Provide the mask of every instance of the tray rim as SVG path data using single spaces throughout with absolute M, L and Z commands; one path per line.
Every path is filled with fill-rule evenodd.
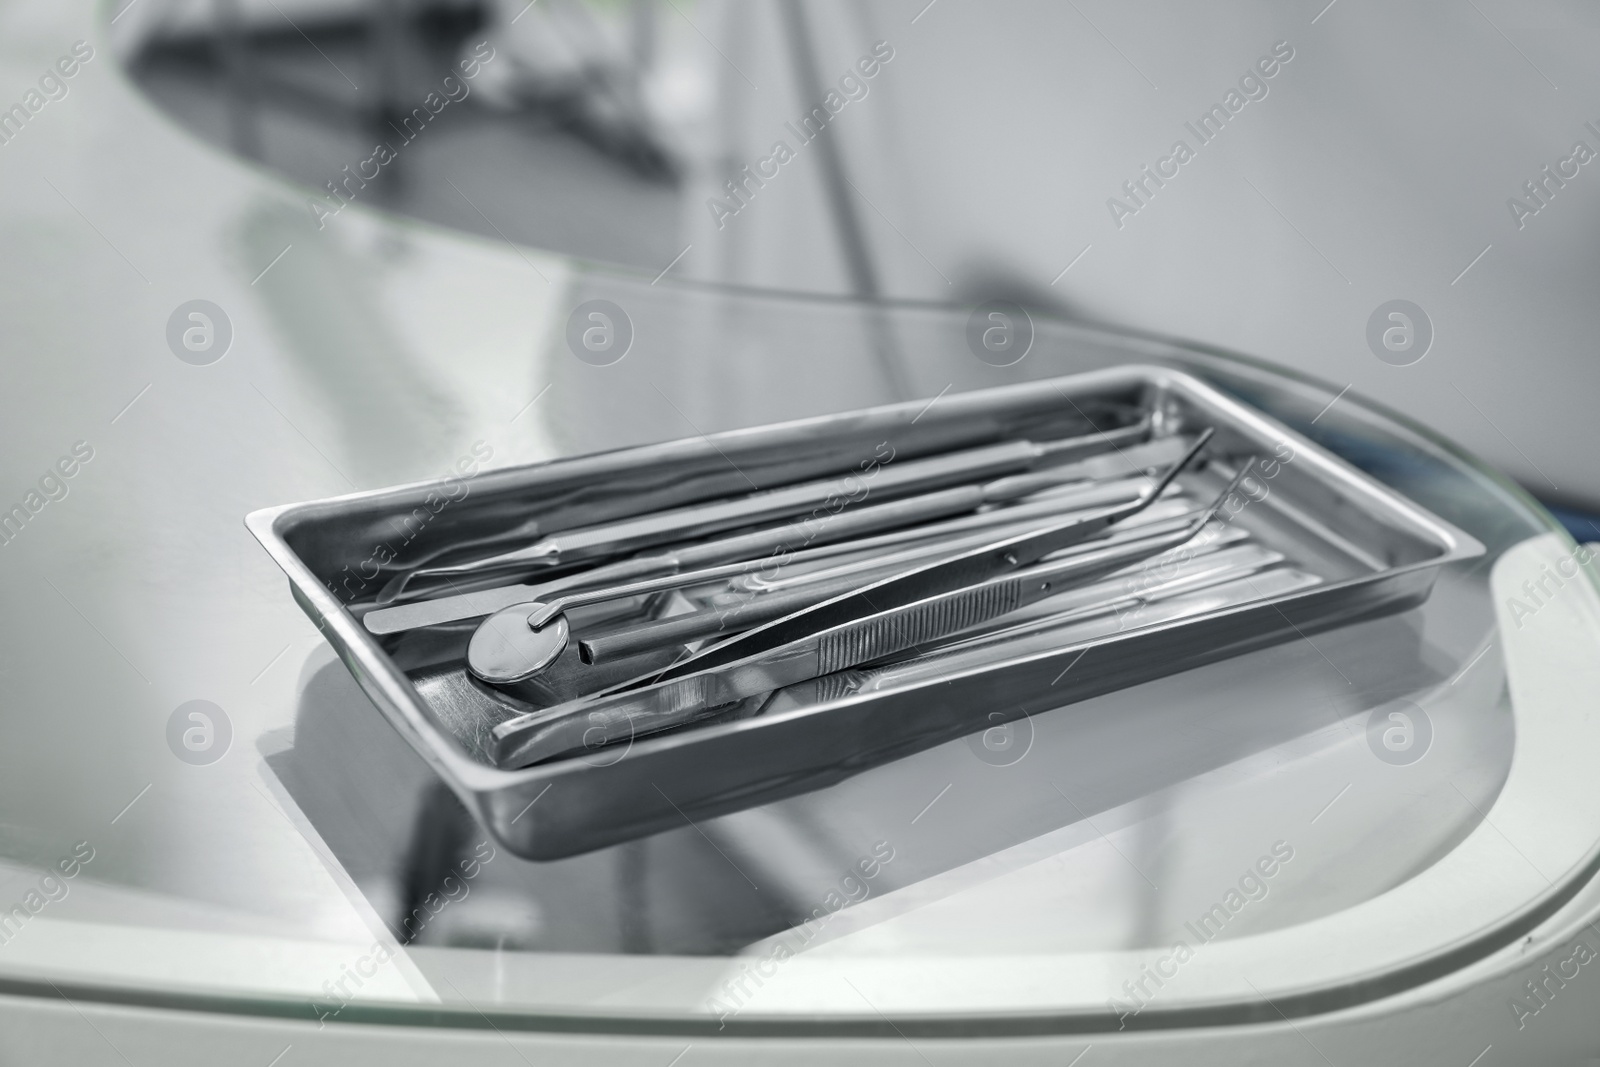
M 390 503 L 398 507 L 447 483 L 444 477 L 257 509 L 247 514 L 244 523 L 286 575 L 295 598 L 387 720 L 499 837 L 492 813 L 483 807 L 487 797 L 499 791 L 595 769 L 575 759 L 508 769 L 489 766 L 473 758 L 434 718 L 414 686 L 353 613 L 325 587 L 288 542 L 288 527 L 355 504 Z M 1484 547 L 1478 540 L 1366 475 L 1305 436 L 1226 394 L 1184 369 L 1148 363 L 1131 364 L 969 391 L 947 398 L 945 416 L 953 406 L 987 408 L 1003 404 L 1007 396 L 1031 396 L 1069 382 L 1078 389 L 1140 384 L 1183 392 L 1221 408 L 1253 430 L 1289 439 L 1296 449 L 1408 519 L 1414 531 L 1426 531 L 1441 548 L 1439 556 L 1393 567 L 1383 573 L 1392 577 L 1437 568 L 1482 554 Z M 655 462 L 674 451 L 703 454 L 739 440 L 822 427 L 841 418 L 888 417 L 921 410 L 923 402 L 912 400 L 652 443 L 489 469 L 476 476 L 491 483 L 520 484 L 533 472 L 569 471 L 587 464 L 626 469 L 643 460 Z M 837 706 L 879 699 L 881 694 L 863 692 L 760 719 L 708 725 L 689 733 L 674 732 L 633 742 L 628 756 L 638 757 L 791 718 L 822 713 Z M 1372 580 L 1365 574 L 1246 604 L 1233 605 L 1182 620 L 1186 624 L 1221 617 L 1261 604 L 1285 604 Z M 982 673 L 999 671 L 1056 654 L 1048 651 L 1027 653 L 972 670 Z M 1103 645 L 1124 635 L 1093 642 Z

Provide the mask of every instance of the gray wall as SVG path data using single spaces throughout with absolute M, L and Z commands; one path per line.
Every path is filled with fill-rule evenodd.
M 1600 8 L 1572 3 L 1381 4 L 1362 2 L 1156 4 L 1009 2 L 805 4 L 819 80 L 834 84 L 877 39 L 890 42 L 895 56 L 831 122 L 846 178 L 843 210 L 829 201 L 825 153 L 784 128 L 814 106 L 785 39 L 782 0 L 694 7 L 696 23 L 719 45 L 717 120 L 699 145 L 686 209 L 687 273 L 742 284 L 847 292 L 874 284 L 886 296 L 948 300 L 1011 294 L 1088 318 L 1198 339 L 1294 367 L 1393 406 L 1462 443 L 1548 498 L 1600 501 L 1600 478 L 1588 456 L 1600 364 L 1593 358 L 1600 266 L 1592 237 L 1600 225 L 1600 163 L 1585 166 L 1520 228 L 1506 201 L 1581 140 L 1600 152 L 1600 71 Z M 1421 306 L 1436 332 L 1427 356 L 1409 367 L 1385 364 L 1368 348 L 1367 321 L 1379 305 L 1399 297 Z M 1281 40 L 1294 55 L 1207 145 L 1187 129 Z M 765 157 L 781 138 L 797 156 L 719 227 L 706 203 L 732 170 Z M 1197 153 L 1133 215 L 1115 223 L 1106 201 L 1183 138 Z M 853 218 L 865 252 L 853 273 L 837 223 Z

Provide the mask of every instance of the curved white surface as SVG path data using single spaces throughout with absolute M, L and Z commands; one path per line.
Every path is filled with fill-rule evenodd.
M 1510 775 L 1480 823 L 1450 853 L 1391 890 L 1325 917 L 1264 934 L 1203 942 L 1190 931 L 1181 938 L 1195 952 L 1159 987 L 1145 978 L 1150 1013 L 1280 998 L 1353 985 L 1441 955 L 1524 915 L 1536 900 L 1563 894 L 1591 860 L 1600 837 L 1600 796 L 1576 755 L 1600 747 L 1600 722 L 1593 694 L 1600 691 L 1600 600 L 1587 572 L 1569 580 L 1543 607 L 1514 621 L 1507 601 L 1570 555 L 1560 535 L 1550 534 L 1519 544 L 1498 560 L 1491 578 L 1501 627 L 1494 647 L 1455 684 L 1492 689 L 1505 681 L 1510 687 L 1517 740 Z M 739 1000 L 746 1012 L 859 1012 L 863 1006 L 898 1014 L 985 1012 L 1102 1013 L 1114 997 L 1131 1007 L 1139 1002 L 1122 984 L 1140 981 L 1142 969 L 1176 956 L 1169 950 L 1041 955 L 1037 951 L 995 956 L 978 950 L 946 957 L 917 951 L 915 926 L 903 937 L 870 926 L 786 961 Z M 1291 880 L 1314 855 L 1315 821 L 1331 817 L 1309 805 L 1304 812 L 1281 812 L 1281 839 L 1291 844 L 1302 867 L 1284 863 L 1279 874 Z M 932 924 L 941 927 L 978 915 L 999 926 L 1007 913 L 992 906 L 1008 902 L 1003 890 L 966 911 L 941 900 Z M 1251 768 L 1229 768 L 1217 777 L 1261 775 L 1270 761 L 1280 773 L 1301 776 L 1302 770 L 1280 756 Z M 1430 707 L 1440 736 L 1450 730 L 1447 684 Z M 1343 742 L 1357 759 L 1372 759 L 1358 721 Z M 1464 805 L 1473 802 L 1449 780 L 1429 783 L 1439 794 L 1455 790 Z M 1117 834 L 1077 847 L 1116 850 Z M 1346 812 L 1362 798 L 1341 797 Z M 748 960 L 729 974 L 749 971 Z

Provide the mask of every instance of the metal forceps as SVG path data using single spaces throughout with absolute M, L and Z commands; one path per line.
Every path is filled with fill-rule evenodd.
M 1045 526 L 908 569 L 700 650 L 666 669 L 610 687 L 594 695 L 514 717 L 494 727 L 494 756 L 501 767 L 516 767 L 691 722 L 753 696 L 899 652 L 954 633 L 1130 564 L 1126 553 L 1096 553 L 1035 566 L 1047 556 L 1085 540 L 1148 507 L 1201 452 L 1215 432 L 1208 428 L 1160 480 L 1131 502 Z M 1151 543 L 1151 555 L 1189 539 L 1205 525 L 1249 469 L 1248 464 L 1196 522 Z
M 728 636 L 733 630 L 748 629 L 942 555 L 952 555 L 1070 513 L 1079 514 L 1137 497 L 1139 491 L 1116 485 L 1095 486 L 1072 497 L 1053 498 L 969 518 L 1006 519 L 1010 521 L 973 523 L 971 531 L 963 531 L 964 522 L 946 522 L 789 553 L 783 565 L 827 564 L 830 560 L 847 560 L 819 574 L 812 572 L 793 579 L 802 589 L 750 594 L 742 609 L 711 613 L 718 621 L 702 631 L 664 643 L 680 645 L 703 638 Z M 513 684 L 535 677 L 554 665 L 570 645 L 570 628 L 566 613 L 573 608 L 682 588 L 724 578 L 749 577 L 773 562 L 770 556 L 612 586 L 582 589 L 542 600 L 525 598 L 485 619 L 473 635 L 467 649 L 467 669 L 480 680 L 497 685 Z M 613 658 L 663 647 L 663 642 L 641 633 L 631 653 L 619 651 Z M 596 662 L 585 652 L 582 662 Z M 705 622 L 704 611 L 695 615 Z

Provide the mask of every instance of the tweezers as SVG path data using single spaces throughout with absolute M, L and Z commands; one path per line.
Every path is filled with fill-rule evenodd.
M 700 650 L 666 669 L 621 683 L 584 698 L 510 718 L 494 728 L 493 754 L 499 766 L 510 768 L 582 751 L 691 722 L 742 700 L 939 639 L 1130 564 L 1127 554 L 1092 554 L 1033 567 L 1047 556 L 1085 540 L 1147 508 L 1202 451 L 1215 432 L 1208 428 L 1164 475 L 1134 501 L 1009 537 L 900 572 Z M 1196 522 L 1149 544 L 1151 556 L 1183 542 L 1202 529 L 1248 471 L 1248 464 Z

